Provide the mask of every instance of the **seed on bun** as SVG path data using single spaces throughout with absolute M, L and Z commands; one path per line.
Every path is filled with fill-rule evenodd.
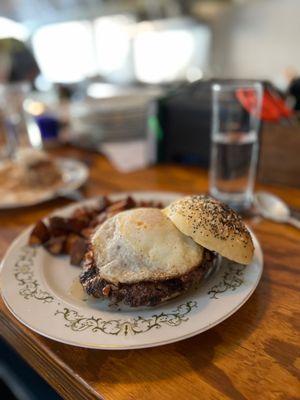
M 172 203 L 163 210 L 165 214 L 181 232 L 190 237 L 197 243 L 207 249 L 214 251 L 231 260 L 241 264 L 248 264 L 252 261 L 254 249 L 253 243 L 250 234 L 239 215 L 227 206 L 220 202 L 207 196 L 198 195 L 181 198 Z

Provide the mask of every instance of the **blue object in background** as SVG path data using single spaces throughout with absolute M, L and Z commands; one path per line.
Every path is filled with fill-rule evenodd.
M 59 127 L 60 128 L 58 119 L 52 115 L 42 114 L 42 115 L 35 117 L 36 122 L 40 130 L 41 136 L 43 141 L 53 141 L 58 140 L 59 131 Z

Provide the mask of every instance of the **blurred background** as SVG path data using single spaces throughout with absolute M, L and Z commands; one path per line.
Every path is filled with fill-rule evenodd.
M 16 0 L 2 0 L 0 7 L 0 83 L 26 81 L 31 83 L 31 92 L 26 94 L 25 112 L 37 122 L 42 138 L 27 117 L 27 127 L 32 145 L 53 144 L 55 139 L 104 152 L 121 168 L 128 170 L 136 168 L 138 164 L 124 166 L 120 159 L 121 148 L 110 143 L 148 138 L 146 161 L 144 147 L 141 164 L 159 161 L 175 161 L 208 166 L 209 143 L 210 83 L 214 80 L 248 79 L 263 81 L 273 98 L 282 97 L 291 110 L 300 108 L 299 80 L 300 56 L 298 49 L 300 6 L 298 0 L 181 0 L 117 0 L 30 0 L 23 2 Z M 280 112 L 280 103 L 277 108 L 266 100 L 269 111 L 264 117 L 265 121 L 291 123 L 291 113 Z M 195 132 L 203 131 L 197 142 L 198 151 L 193 154 Z M 180 138 L 182 131 L 191 132 L 183 147 Z M 269 180 L 267 167 L 263 166 L 265 179 Z M 207 120 L 197 118 L 200 112 Z M 163 132 L 164 139 L 158 144 Z M 149 140 L 149 130 L 153 134 Z M 177 116 L 181 122 L 178 127 Z
M 300 0 L 51 0 L 0 0 L 0 83 L 5 87 L 0 94 L 0 132 L 5 130 L 5 115 L 13 102 L 8 101 L 7 88 L 25 81 L 27 86 L 22 88 L 22 108 L 25 116 L 23 128 L 32 147 L 47 149 L 65 145 L 76 146 L 105 154 L 117 169 L 125 173 L 159 162 L 172 162 L 197 165 L 205 168 L 209 165 L 211 120 L 211 85 L 215 82 L 230 82 L 242 80 L 261 81 L 264 87 L 263 110 L 260 129 L 260 157 L 258 175 L 259 181 L 300 186 L 300 135 L 298 111 L 300 107 Z M 31 379 L 20 373 L 23 364 L 8 361 L 14 356 L 8 356 L 10 350 L 3 345 L 3 356 L 0 362 L 0 376 L 8 397 L 22 399 L 35 398 L 33 392 L 24 383 Z M 54 393 L 49 389 L 49 398 L 56 398 Z M 11 379 L 20 383 L 10 386 Z M 45 399 L 46 388 L 42 387 Z M 19 372 L 12 372 L 16 366 Z
M 251 0 L 165 0 L 161 1 L 133 0 L 30 0 L 23 2 L 16 0 L 2 0 L 0 5 L 1 71 L 1 80 L 31 79 L 37 90 L 48 90 L 56 85 L 76 85 L 91 80 L 120 85 L 139 84 L 162 84 L 216 77 L 223 78 L 249 78 L 270 80 L 281 89 L 286 89 L 292 76 L 299 73 L 300 56 L 298 50 L 300 4 L 297 0 Z
M 53 144 L 55 139 L 106 153 L 120 169 L 129 170 L 157 161 L 174 161 L 208 166 L 209 156 L 210 83 L 214 80 L 250 79 L 264 82 L 274 100 L 280 96 L 291 111 L 300 108 L 299 85 L 300 54 L 298 50 L 300 3 L 296 0 L 165 0 L 28 0 L 24 2 L 16 0 L 2 0 L 0 6 L 0 83 L 26 81 L 31 84 L 24 110 L 38 125 L 42 138 L 27 117 L 27 127 L 32 145 Z M 134 165 L 125 165 L 127 160 L 120 147 L 110 143 L 128 140 L 135 141 L 147 137 L 147 149 Z M 265 121 L 291 123 L 291 113 L 280 112 L 280 106 L 270 104 L 266 99 L 268 111 L 264 117 Z M 268 168 L 274 169 L 270 162 L 274 158 L 267 153 L 261 176 L 266 180 L 270 180 Z M 183 147 L 180 138 L 182 131 L 187 131 L 186 143 Z M 280 143 L 281 127 L 273 136 Z M 197 138 L 198 152 L 193 152 L 195 135 Z M 198 119 L 198 112 L 207 120 Z M 201 138 L 195 132 L 203 131 Z M 177 116 L 181 122 L 178 127 Z M 149 140 L 149 131 L 153 134 Z

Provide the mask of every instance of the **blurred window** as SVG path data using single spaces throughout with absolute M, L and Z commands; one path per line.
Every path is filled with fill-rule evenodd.
M 43 75 L 50 81 L 65 83 L 71 83 L 80 81 L 96 73 L 96 67 L 93 43 L 92 25 L 89 21 L 71 22 L 56 24 L 43 27 L 37 30 L 33 37 L 33 47 L 35 55 Z
M 133 27 L 135 24 L 135 18 L 128 16 L 120 16 L 116 15 L 116 16 L 98 18 L 94 24 L 95 40 L 98 72 L 109 80 L 115 82 L 126 82 L 134 80 L 135 76 L 134 75 L 132 57 L 132 41 L 131 43 Z
M 28 32 L 26 28 L 21 24 L 9 19 L 2 17 L 0 17 L 0 39 L 12 38 L 21 41 L 25 41 L 28 37 Z
M 129 83 L 136 80 L 146 83 L 161 83 L 179 80 L 187 80 L 192 81 L 202 77 L 208 66 L 210 46 L 210 28 L 187 18 L 175 19 L 168 19 L 159 21 L 136 23 L 134 15 L 115 15 L 98 18 L 94 21 L 76 21 L 45 26 L 37 30 L 33 37 L 33 47 L 35 55 L 43 76 L 51 82 L 69 83 L 78 82 L 98 73 L 110 83 Z
M 168 82 L 187 79 L 191 81 L 202 77 L 204 71 L 207 67 L 209 55 L 210 39 L 210 31 L 208 27 L 204 25 L 192 24 L 188 23 L 184 26 L 176 27 L 176 21 L 172 27 L 172 21 L 162 21 L 158 28 L 155 23 L 142 23 L 140 31 L 137 35 L 134 45 L 134 56 L 136 75 L 138 80 L 149 83 L 155 83 Z

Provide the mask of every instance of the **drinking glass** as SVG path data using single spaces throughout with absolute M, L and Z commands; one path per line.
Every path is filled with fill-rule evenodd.
M 27 124 L 26 117 L 24 113 L 23 104 L 25 99 L 29 93 L 30 89 L 30 85 L 26 82 L 17 82 L 19 83 L 7 84 L 0 84 L 0 109 L 1 131 L 2 146 L 1 157 L 13 157 L 16 150 L 19 145 L 24 146 L 30 145 L 27 129 Z
M 262 97 L 262 84 L 253 82 L 225 83 L 227 84 L 217 83 L 212 86 L 212 121 L 211 144 L 210 179 L 210 185 L 209 190 L 211 195 L 221 201 L 227 204 L 231 207 L 239 211 L 245 210 L 251 205 L 253 197 L 253 190 L 255 181 L 258 157 L 258 134 L 260 126 L 260 121 Z

